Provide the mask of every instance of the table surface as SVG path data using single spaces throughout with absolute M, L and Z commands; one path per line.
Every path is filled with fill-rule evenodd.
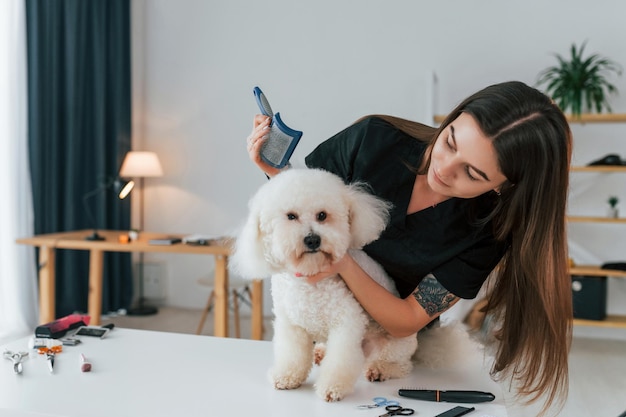
M 193 245 L 181 243 L 166 245 L 149 244 L 151 239 L 162 239 L 168 237 L 177 237 L 182 239 L 186 234 L 143 232 L 139 233 L 138 239 L 127 243 L 119 243 L 119 236 L 128 233 L 124 231 L 104 230 L 98 230 L 98 233 L 106 239 L 98 242 L 84 239 L 92 234 L 93 230 L 79 230 L 77 231 L 46 234 L 17 239 L 16 243 L 37 246 L 44 246 L 63 249 L 90 250 L 94 249 L 103 251 L 122 252 L 164 252 L 177 253 L 200 254 L 229 255 L 231 251 L 232 239 L 227 237 L 219 238 L 211 245 Z
M 103 253 L 108 252 L 156 252 L 212 255 L 215 260 L 215 279 L 214 283 L 215 297 L 214 312 L 215 336 L 228 336 L 228 280 L 227 259 L 232 249 L 233 237 L 217 237 L 208 245 L 194 245 L 183 243 L 159 245 L 150 243 L 151 240 L 172 237 L 183 238 L 189 235 L 140 232 L 137 240 L 120 242 L 120 236 L 127 235 L 128 231 L 97 230 L 104 240 L 86 240 L 85 238 L 93 233 L 93 229 L 46 234 L 18 239 L 16 243 L 41 247 L 39 258 L 40 323 L 51 322 L 55 317 L 55 254 L 57 249 L 84 250 L 90 251 L 88 310 L 93 324 L 100 324 L 103 271 Z M 262 314 L 262 283 L 258 280 L 252 280 L 252 338 L 261 340 L 263 331 Z
M 297 390 L 285 391 L 275 390 L 267 379 L 267 372 L 273 361 L 272 342 L 222 338 L 115 328 L 103 339 L 82 337 L 83 343 L 73 347 L 64 347 L 64 351 L 57 355 L 54 373 L 48 371 L 45 358 L 32 351 L 23 365 L 23 375 L 14 375 L 11 361 L 4 359 L 0 362 L 0 416 L 34 416 L 43 415 L 76 417 L 123 416 L 135 417 L 232 415 L 289 416 L 338 416 L 355 415 L 368 417 L 384 415 L 382 409 L 358 410 L 357 405 L 370 404 L 373 397 L 382 396 L 400 401 L 401 405 L 415 409 L 417 417 L 431 417 L 460 404 L 427 402 L 397 397 L 398 388 L 468 389 L 489 391 L 497 395 L 494 402 L 475 405 L 476 409 L 470 416 L 506 417 L 507 413 L 500 386 L 489 378 L 483 355 L 479 351 L 468 352 L 466 365 L 452 369 L 428 369 L 418 366 L 408 378 L 372 383 L 360 378 L 353 394 L 338 403 L 326 403 L 314 393 L 315 368 L 305 384 Z M 27 350 L 28 337 L 0 346 L 0 350 Z M 79 356 L 81 352 L 93 365 L 92 372 L 80 373 Z

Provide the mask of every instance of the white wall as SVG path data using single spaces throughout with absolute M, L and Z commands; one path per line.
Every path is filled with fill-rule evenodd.
M 556 62 L 551 53 L 569 54 L 570 43 L 588 41 L 587 50 L 606 55 L 626 66 L 625 4 L 617 0 L 500 1 L 326 0 L 305 3 L 286 0 L 253 1 L 159 0 L 133 0 L 134 130 L 134 149 L 155 150 L 163 162 L 165 177 L 146 180 L 145 227 L 150 231 L 220 234 L 232 232 L 245 216 L 247 199 L 265 179 L 248 160 L 244 145 L 257 109 L 251 91 L 258 84 L 288 125 L 306 132 L 293 159 L 296 164 L 317 144 L 365 113 L 380 112 L 421 120 L 427 112 L 446 113 L 465 96 L 489 84 L 515 79 L 534 84 L 539 71 Z M 166 304 L 177 306 L 199 307 L 205 302 L 207 291 L 195 285 L 197 278 L 206 274 L 212 263 L 195 256 L 148 255 L 149 260 L 165 262 L 168 281 Z M 626 156 L 626 126 L 612 125 L 575 127 L 576 141 L 575 161 L 582 164 L 612 151 Z M 626 259 L 619 231 L 605 229 L 593 234 L 587 225 L 571 233 L 587 250 L 577 250 L 578 262 Z M 626 202 L 626 178 L 617 176 L 615 188 L 587 201 L 583 210 L 604 212 L 605 193 L 616 193 Z M 614 112 L 626 112 L 626 78 L 614 80 L 622 95 L 611 99 Z M 612 293 L 609 310 L 619 310 L 621 298 Z M 428 80 L 433 71 L 438 81 L 433 99 Z M 626 294 L 626 280 L 611 283 L 622 295 Z

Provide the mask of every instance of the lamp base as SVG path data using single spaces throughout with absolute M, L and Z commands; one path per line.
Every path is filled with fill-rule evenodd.
M 106 240 L 106 238 L 98 234 L 97 231 L 94 230 L 92 234 L 86 237 L 85 240 L 92 241 L 102 241 Z
M 154 315 L 158 313 L 158 308 L 156 307 L 143 305 L 143 303 L 139 303 L 141 304 L 136 307 L 132 308 L 128 310 L 126 314 L 129 316 L 141 316 Z

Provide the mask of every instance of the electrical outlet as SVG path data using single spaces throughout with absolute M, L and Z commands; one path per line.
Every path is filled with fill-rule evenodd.
M 151 262 L 143 264 L 143 295 L 145 299 L 154 300 L 164 300 L 166 297 L 165 267 L 162 263 Z

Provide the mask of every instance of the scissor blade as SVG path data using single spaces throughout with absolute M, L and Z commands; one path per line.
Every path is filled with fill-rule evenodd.
M 55 361 L 54 355 L 50 354 L 49 353 L 47 359 L 49 371 L 52 373 L 54 370 L 54 359 Z

